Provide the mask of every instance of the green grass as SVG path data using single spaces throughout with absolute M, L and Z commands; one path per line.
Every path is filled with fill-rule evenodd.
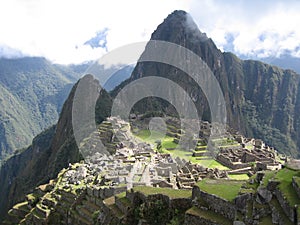
M 229 168 L 221 164 L 212 158 L 209 158 L 205 156 L 201 157 L 193 157 L 192 154 L 193 154 L 192 152 L 178 149 L 168 151 L 168 150 L 163 149 L 164 154 L 165 153 L 169 153 L 174 157 L 178 157 L 186 160 L 191 162 L 195 164 L 199 164 L 212 169 L 217 168 L 221 170 L 229 170 Z
M 245 148 L 249 150 L 251 150 L 255 147 L 252 145 L 245 145 Z
M 208 193 L 217 195 L 218 196 L 229 201 L 233 201 L 236 196 L 237 196 L 244 181 L 232 180 L 218 180 L 204 179 L 196 184 L 200 187 L 200 189 Z
M 269 180 L 272 180 L 270 179 L 274 178 L 275 175 L 277 171 L 265 171 L 265 174 L 262 181 L 264 187 L 267 187 Z
M 293 206 L 297 204 L 300 205 L 300 200 L 295 190 L 292 185 L 292 177 L 295 176 L 300 176 L 300 171 L 297 171 L 286 168 L 283 169 L 278 171 L 275 177 L 275 179 L 279 181 L 280 182 L 279 187 L 280 190 L 287 199 L 288 203 L 289 201 L 290 206 Z
M 174 189 L 168 188 L 160 188 L 144 186 L 138 186 L 133 188 L 133 190 L 137 192 L 140 192 L 146 195 L 163 194 L 173 199 L 180 198 L 191 198 L 192 192 L 191 190 Z
M 143 141 L 150 142 L 148 143 L 155 144 L 155 141 L 164 139 L 165 137 L 165 135 L 159 132 L 155 131 L 150 132 L 150 130 L 140 130 L 134 135 L 139 138 Z
M 116 195 L 117 198 L 121 198 L 126 197 L 126 192 L 122 192 Z
M 184 159 L 188 161 L 192 158 L 192 154 L 193 154 L 192 152 L 178 149 L 168 151 L 168 150 L 163 149 L 163 150 L 165 153 L 169 153 L 174 157 L 178 157 Z
M 201 159 L 201 158 L 198 160 L 194 158 L 196 157 L 193 157 L 192 161 L 191 159 L 191 162 L 200 164 L 206 167 L 214 169 L 215 168 L 217 168 L 221 170 L 229 170 L 229 168 L 221 164 L 215 160 L 214 159 L 204 158 Z
M 221 164 L 215 160 L 211 158 L 203 157 L 194 157 L 192 156 L 193 152 L 189 151 L 185 151 L 180 149 L 175 149 L 179 146 L 177 144 L 173 142 L 174 138 L 166 135 L 163 139 L 160 138 L 164 135 L 158 132 L 152 132 L 152 133 L 148 130 L 140 130 L 134 135 L 144 141 L 149 142 L 147 143 L 155 144 L 155 141 L 160 140 L 162 141 L 162 152 L 171 154 L 174 157 L 178 157 L 186 160 L 196 164 L 200 164 L 206 167 L 211 168 L 217 168 L 221 170 L 229 170 L 229 168 Z M 173 150 L 168 150 L 166 149 L 171 149 L 169 148 L 176 148 Z M 207 146 L 203 146 L 204 150 Z
M 174 138 L 169 136 L 165 136 L 165 137 L 162 142 L 162 148 L 166 149 L 171 148 L 176 148 L 177 146 L 177 144 L 173 142 Z
M 235 180 L 248 180 L 249 178 L 250 177 L 246 174 L 230 174 L 229 177 L 230 179 Z

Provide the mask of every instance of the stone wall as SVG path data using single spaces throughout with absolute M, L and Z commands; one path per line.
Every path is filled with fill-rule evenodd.
M 293 186 L 299 197 L 300 199 L 300 186 L 299 185 L 296 181 L 297 178 L 295 177 L 293 177 L 292 182 Z
M 169 219 L 170 219 L 175 215 L 177 211 L 183 212 L 187 210 L 192 207 L 192 199 L 190 198 L 170 198 L 169 196 L 162 194 L 158 194 L 146 195 L 140 192 L 136 192 L 128 191 L 126 193 L 126 198 L 130 201 L 133 208 L 137 208 L 140 204 L 144 203 L 149 206 L 151 205 L 151 202 L 157 202 L 155 201 L 160 200 L 165 203 L 164 204 L 168 206 L 168 209 L 165 216 Z M 116 204 L 118 204 L 117 202 L 116 200 Z
M 188 209 L 189 208 L 192 206 L 192 199 L 188 198 L 179 198 L 175 199 L 170 199 L 169 201 L 169 205 L 172 210 L 175 211 L 175 209 L 179 210 L 179 211 Z
M 157 165 L 156 169 L 158 177 L 159 176 L 166 177 L 170 177 L 172 173 L 172 168 L 170 167 L 165 167 L 167 168 L 162 167 L 158 167 Z
M 105 199 L 112 196 L 126 191 L 127 189 L 127 187 L 125 186 L 121 187 L 115 186 L 117 187 L 97 187 L 87 186 L 87 194 L 92 197 L 98 198 Z
M 285 213 L 291 221 L 296 223 L 296 221 L 294 221 L 296 217 L 297 217 L 296 212 L 293 207 L 290 206 L 287 200 L 283 195 L 281 191 L 277 188 L 276 187 L 275 193 L 274 193 L 281 206 Z
M 221 198 L 211 194 L 209 194 L 203 191 L 201 191 L 199 187 L 195 186 L 193 188 L 192 195 L 192 199 L 198 198 L 196 199 L 201 199 L 206 202 L 210 210 L 212 210 L 218 213 L 231 220 L 234 220 L 236 213 L 236 208 L 234 204 L 233 203 Z
M 172 173 L 177 173 L 178 172 L 177 163 L 173 162 L 175 163 L 171 163 L 159 162 L 159 167 L 164 168 L 166 168 L 171 167 L 172 171 Z
M 216 160 L 222 164 L 232 169 L 241 169 L 247 167 L 251 166 L 250 165 L 249 163 L 232 163 L 230 159 L 230 158 L 227 157 L 221 154 L 219 154 L 218 156 L 217 154 Z

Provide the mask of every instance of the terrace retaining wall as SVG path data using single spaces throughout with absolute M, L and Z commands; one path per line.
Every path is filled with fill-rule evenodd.
M 291 207 L 287 200 L 280 190 L 277 187 L 274 193 L 280 204 L 283 210 L 290 220 L 296 224 L 297 216 L 297 211 L 295 207 Z
M 194 199 L 196 198 L 204 200 L 207 204 L 210 210 L 212 210 L 217 213 L 218 213 L 231 220 L 233 220 L 235 219 L 236 211 L 236 206 L 231 202 L 227 200 L 221 198 L 212 194 L 209 194 L 203 191 L 202 192 L 198 186 L 194 186 L 192 192 L 192 199 Z

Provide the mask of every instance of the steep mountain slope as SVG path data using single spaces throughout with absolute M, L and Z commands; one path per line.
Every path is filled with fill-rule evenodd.
M 36 57 L 25 57 L 27 58 L 11 59 L 0 58 L 0 63 L 0 144 L 0 160 L 11 154 L 13 150 L 25 147 L 31 143 L 33 137 L 46 128 L 56 123 L 63 104 L 72 86 L 85 70 L 84 67 L 54 65 L 45 59 Z
M 68 98 L 64 104 L 59 120 L 56 126 L 51 127 L 36 137 L 33 141 L 32 145 L 19 153 L 17 153 L 6 161 L 2 166 L 0 172 L 0 191 L 1 195 L 0 202 L 0 221 L 11 206 L 22 199 L 26 193 L 33 189 L 39 184 L 45 183 L 50 179 L 56 177 L 59 171 L 63 168 L 67 167 L 69 163 L 76 162 L 82 159 L 77 147 L 73 132 L 72 123 L 72 106 L 77 83 L 72 89 Z M 99 123 L 108 116 L 107 112 L 110 112 L 111 103 L 111 99 L 104 89 L 99 98 L 97 106 L 98 115 L 97 119 Z M 90 76 L 86 76 L 81 79 L 85 79 L 89 82 L 97 82 Z
M 229 125 L 247 136 L 261 138 L 268 144 L 274 147 L 280 151 L 296 157 L 300 155 L 298 150 L 300 145 L 300 128 L 298 112 L 299 112 L 299 98 L 300 90 L 299 88 L 300 76 L 291 70 L 285 70 L 256 61 L 248 60 L 244 61 L 239 59 L 234 55 L 230 53 L 223 53 L 218 49 L 210 38 L 207 38 L 206 34 L 200 32 L 197 26 L 188 14 L 183 11 L 175 11 L 167 17 L 163 23 L 159 25 L 155 32 L 152 35 L 151 39 L 171 42 L 183 46 L 197 54 L 209 67 L 217 79 L 223 92 L 226 103 L 227 113 L 227 118 Z M 195 104 L 198 110 L 199 116 L 205 119 L 210 119 L 210 112 L 206 98 L 198 85 L 185 73 L 169 65 L 153 62 L 139 62 L 135 68 L 129 81 L 124 83 L 118 87 L 118 90 L 130 82 L 139 78 L 153 75 L 165 77 L 177 83 L 191 96 L 196 97 Z M 136 111 L 150 111 L 149 106 L 155 105 L 155 107 L 162 111 L 167 111 L 164 103 L 158 102 L 150 104 L 148 99 L 137 104 Z M 147 54 L 147 47 L 146 50 L 143 54 Z M 159 103 L 162 107 L 158 107 Z

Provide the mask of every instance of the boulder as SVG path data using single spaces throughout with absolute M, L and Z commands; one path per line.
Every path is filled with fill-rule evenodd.
M 261 204 L 265 204 L 270 202 L 272 198 L 272 193 L 267 189 L 263 187 L 259 187 L 261 188 L 258 188 L 257 192 L 257 196 L 256 201 Z

